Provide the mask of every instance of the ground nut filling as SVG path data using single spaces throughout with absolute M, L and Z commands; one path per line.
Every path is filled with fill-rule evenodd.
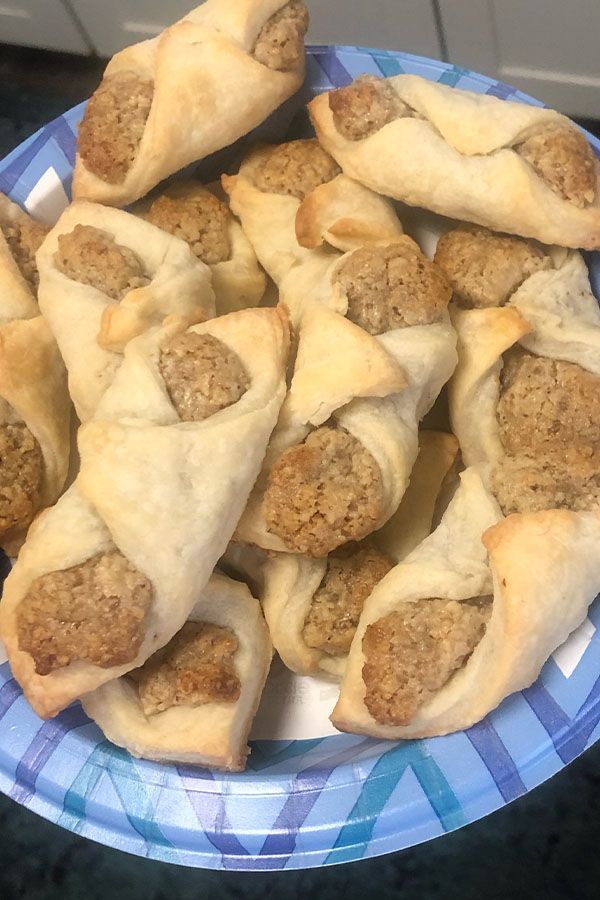
M 19 221 L 7 221 L 0 224 L 0 229 L 8 245 L 10 251 L 23 277 L 28 283 L 33 292 L 37 292 L 39 277 L 35 255 L 50 230 L 49 226 L 35 221 L 24 215 Z
M 443 271 L 451 285 L 453 292 L 453 300 L 460 306 L 466 308 L 486 308 L 503 306 L 526 279 L 535 272 L 553 267 L 551 258 L 531 242 L 517 237 L 496 234 L 484 228 L 469 227 L 452 230 L 441 237 L 437 246 L 434 261 Z
M 186 198 L 172 198 L 166 195 L 158 197 L 153 203 L 146 218 L 151 223 L 188 243 L 195 255 L 206 264 L 211 265 L 230 259 L 231 255 L 231 248 L 229 236 L 229 212 L 227 206 L 209 192 L 197 196 Z
M 317 187 L 331 180 L 342 172 L 338 165 L 320 145 L 316 139 L 293 141 L 276 146 L 254 171 L 253 180 L 256 187 L 263 192 L 293 196 L 302 200 Z
M 535 512 L 550 509 L 568 509 L 576 512 L 600 509 L 600 459 L 598 454 L 592 457 L 582 457 L 578 454 L 566 452 L 566 459 L 560 459 L 555 456 L 531 458 L 527 457 L 506 457 L 490 471 L 490 486 L 505 516 L 515 513 Z
M 501 440 L 507 454 L 514 456 L 522 455 L 535 456 L 553 453 L 563 456 L 567 448 L 591 458 L 600 448 L 600 378 L 574 364 L 536 356 L 522 351 L 515 351 L 506 355 L 501 377 L 500 395 L 497 412 Z
M 345 139 L 353 141 L 361 140 L 370 136 L 395 119 L 413 115 L 410 107 L 402 101 L 388 81 L 371 75 L 360 75 L 350 86 L 329 92 L 329 104 L 337 130 Z
M 304 53 L 304 37 L 308 29 L 309 19 L 309 14 L 303 0 L 291 0 L 286 5 L 268 19 L 258 35 L 253 51 L 254 58 L 260 63 L 271 69 L 281 71 L 289 71 L 297 68 L 303 59 Z
M 263 503 L 263 511 L 268 529 L 280 538 L 290 551 L 322 558 L 347 541 L 362 539 L 377 527 L 383 508 L 383 485 L 381 472 L 374 458 L 356 438 L 339 428 L 324 426 L 313 431 L 302 444 L 292 446 L 282 453 L 270 471 Z
M 374 548 L 363 548 L 348 555 L 337 555 L 328 557 L 326 574 L 314 596 L 302 632 L 303 640 L 308 646 L 333 656 L 342 656 L 348 653 L 365 602 L 377 583 L 391 570 L 392 564 L 386 557 Z
M 137 682 L 140 701 L 145 715 L 149 716 L 178 706 L 193 707 L 210 702 L 233 703 L 239 699 L 241 687 L 234 663 L 234 656 L 238 648 L 238 639 L 231 629 L 203 622 L 188 622 L 164 649 L 158 652 L 140 669 L 131 674 L 132 679 Z
M 46 675 L 75 661 L 82 661 L 104 668 L 125 664 L 135 659 L 145 635 L 145 618 L 153 599 L 153 585 L 118 550 L 99 554 L 69 569 L 51 572 L 37 578 L 31 585 L 17 609 L 17 629 L 20 648 L 34 658 L 36 673 Z
M 492 597 L 480 597 L 467 600 L 426 599 L 406 604 L 367 627 L 362 644 L 365 657 L 363 676 L 366 689 L 365 703 L 371 715 L 379 724 L 400 726 L 409 724 L 419 709 L 430 700 L 465 662 L 482 638 L 492 610 Z
M 347 318 L 371 334 L 377 335 L 393 329 L 416 325 L 426 325 L 441 321 L 445 315 L 451 295 L 451 289 L 442 271 L 425 257 L 409 239 L 384 246 L 376 246 L 358 249 L 351 254 L 337 271 L 336 278 L 348 300 Z
M 582 133 L 574 127 L 561 126 L 547 129 L 535 134 L 515 148 L 521 157 L 531 165 L 538 176 L 558 195 L 578 207 L 583 208 L 593 203 L 596 198 L 598 173 L 598 165 L 592 148 Z
M 60 271 L 72 280 L 94 287 L 114 300 L 120 301 L 130 290 L 148 285 L 150 280 L 141 261 L 132 250 L 117 243 L 112 235 L 92 226 L 84 225 L 76 225 L 74 231 L 58 236 L 58 250 L 55 255 L 55 264 Z
M 238 355 L 212 335 L 190 331 L 176 335 L 163 344 L 160 352 L 159 369 L 172 402 L 182 421 L 200 421 L 237 402 L 250 387 L 250 379 L 243 364 Z
M 0 425 L 0 536 L 12 529 L 25 529 L 30 523 L 39 506 L 43 477 L 43 456 L 38 442 L 24 423 Z
M 119 72 L 105 77 L 90 99 L 79 127 L 78 152 L 88 170 L 109 184 L 119 184 L 123 182 L 136 157 L 150 111 L 154 90 L 153 81 L 143 79 L 133 72 Z

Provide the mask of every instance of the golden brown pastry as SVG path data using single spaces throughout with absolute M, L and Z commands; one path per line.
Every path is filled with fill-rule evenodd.
M 459 439 L 465 462 L 469 465 L 520 455 L 537 456 L 553 453 L 563 457 L 567 449 L 590 460 L 595 455 L 600 470 L 598 435 L 595 424 L 598 389 L 600 385 L 600 310 L 590 287 L 586 265 L 579 253 L 571 252 L 530 274 L 509 296 L 504 307 L 488 306 L 484 308 L 454 309 L 452 316 L 459 338 L 459 363 L 449 387 L 450 412 L 454 430 Z M 471 286 L 471 301 L 476 293 L 489 290 L 488 279 L 480 279 L 478 288 Z
M 323 560 L 294 554 L 273 553 L 263 560 L 261 571 L 261 599 L 275 648 L 288 668 L 299 674 L 323 673 L 338 678 L 343 674 L 348 652 L 365 602 L 377 583 L 405 556 L 430 533 L 437 498 L 443 479 L 452 465 L 457 452 L 457 442 L 452 435 L 422 430 L 420 434 L 420 450 L 411 474 L 410 483 L 397 511 L 384 527 L 362 542 L 343 546 Z M 248 570 L 248 561 L 237 559 L 245 574 Z
M 531 685 L 548 657 L 582 621 L 600 586 L 600 565 L 596 550 L 600 536 L 600 513 L 596 510 L 545 509 L 504 518 L 490 483 L 490 466 L 479 470 L 471 468 L 462 473 L 461 483 L 437 529 L 377 585 L 367 601 L 353 641 L 332 722 L 338 729 L 388 739 L 429 737 L 467 728 L 490 713 L 507 695 Z
M 143 196 L 163 178 L 237 140 L 258 125 L 301 86 L 304 75 L 305 58 L 303 38 L 308 26 L 308 13 L 302 0 L 207 0 L 155 38 L 133 45 L 116 54 L 107 66 L 102 83 L 91 98 L 79 129 L 78 152 L 74 171 L 73 197 L 121 207 Z
M 317 303 L 305 300 L 299 312 L 297 355 L 290 389 L 268 451 L 262 473 L 237 530 L 238 539 L 266 549 L 321 558 L 348 541 L 357 541 L 383 526 L 399 507 L 418 449 L 418 423 L 431 406 L 455 365 L 455 338 L 446 310 L 451 291 L 442 273 L 424 257 L 411 239 L 401 234 L 393 243 L 376 243 L 347 253 L 334 262 Z
M 160 325 L 166 316 L 176 315 L 191 324 L 214 314 L 214 299 L 210 271 L 185 242 L 129 213 L 81 201 L 67 208 L 46 239 L 37 256 L 40 277 L 39 300 L 41 309 L 56 339 L 68 371 L 70 393 L 80 420 L 84 422 L 90 418 L 122 362 L 124 348 L 131 339 L 153 325 Z
M 122 365 L 100 403 L 94 419 L 80 429 L 78 439 L 82 467 L 74 484 L 55 506 L 38 518 L 8 579 L 0 609 L 0 632 L 14 673 L 34 709 L 42 716 L 51 716 L 73 700 L 141 665 L 181 629 L 231 536 L 258 473 L 285 391 L 285 361 L 288 340 L 286 319 L 275 309 L 239 311 L 181 331 L 177 323 L 149 331 L 127 344 Z
M 37 302 L 37 290 L 39 279 L 36 261 L 36 253 L 51 228 L 36 221 L 4 195 L 0 193 L 0 325 L 18 319 L 28 319 L 40 314 Z
M 37 299 L 38 273 L 35 254 L 50 228 L 33 219 L 5 196 L 0 196 L 0 541 L 9 554 L 16 554 L 31 521 L 42 507 L 50 505 L 57 499 L 66 479 L 69 460 L 69 438 L 70 404 L 66 382 L 66 371 L 56 344 L 46 324 L 39 314 Z
M 363 75 L 349 86 L 315 98 L 308 106 L 319 141 L 348 176 L 383 194 L 460 220 L 566 247 L 592 249 L 600 248 L 600 207 L 599 168 L 594 152 L 580 130 L 566 117 L 550 109 L 501 100 L 491 96 L 458 90 L 414 75 L 399 75 L 385 80 Z
M 314 138 L 258 147 L 245 159 L 237 176 L 222 176 L 223 187 L 229 196 L 232 211 L 238 216 L 261 264 L 277 285 L 295 322 L 298 318 L 307 296 L 314 301 L 328 301 L 330 271 L 340 258 L 340 254 L 379 240 L 393 240 L 402 233 L 402 227 L 390 202 L 341 174 L 339 168 Z
M 213 193 L 196 181 L 190 179 L 176 182 L 137 205 L 135 211 L 151 223 L 188 243 L 196 256 L 210 268 L 217 312 L 219 316 L 235 310 L 259 305 L 265 291 L 266 283 L 265 275 L 259 267 L 252 247 L 239 224 L 231 214 L 226 205 Z
M 183 629 L 141 667 L 104 685 L 86 696 L 83 702 L 87 714 L 97 723 L 112 742 L 143 758 L 196 764 L 229 771 L 242 771 L 246 764 L 248 735 L 271 663 L 272 647 L 259 602 L 254 599 L 245 585 L 215 572 L 196 602 Z

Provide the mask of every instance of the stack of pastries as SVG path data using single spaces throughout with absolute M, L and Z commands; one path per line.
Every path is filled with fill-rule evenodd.
M 600 173 L 594 152 L 579 129 L 557 112 L 463 92 L 413 76 L 363 77 L 308 104 L 315 135 L 277 145 L 247 146 L 240 169 L 206 186 L 182 169 L 231 144 L 260 124 L 303 85 L 308 14 L 303 0 L 208 0 L 161 34 L 114 56 L 80 124 L 72 203 L 52 227 L 36 222 L 6 198 L 0 198 L 0 529 L 3 548 L 15 558 L 0 605 L 0 633 L 14 674 L 36 713 L 48 718 L 78 698 L 109 739 L 139 756 L 238 771 L 246 766 L 247 740 L 274 653 L 296 674 L 336 679 L 341 686 L 331 721 L 339 730 L 391 739 L 433 736 L 468 727 L 537 677 L 545 660 L 583 620 L 600 587 L 600 314 L 579 249 L 600 249 Z M 426 252 L 405 229 L 410 218 L 396 201 L 444 215 Z M 70 417 L 78 428 L 69 475 Z

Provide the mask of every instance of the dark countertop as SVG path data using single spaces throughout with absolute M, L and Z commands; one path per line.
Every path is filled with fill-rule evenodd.
M 447 900 L 537 900 L 585 900 L 600 897 L 600 743 L 547 783 L 482 821 L 424 845 L 384 857 L 328 869 L 270 874 L 221 873 L 188 870 L 130 856 L 101 846 L 61 830 L 0 795 L 0 900 L 68 900 L 78 898 L 105 900 L 106 896 L 127 900 L 169 900 L 206 897 L 266 900 L 273 898 L 314 898 L 318 900 L 374 896 L 379 900 L 386 898 L 443 898 Z M 103 61 L 0 46 L 0 158 L 41 125 L 87 97 L 101 76 Z M 598 134 L 598 122 L 584 124 Z
M 544 785 L 483 820 L 428 843 L 385 857 L 318 870 L 264 874 L 228 873 L 186 869 L 127 855 L 65 832 L 0 795 L 0 897 L 4 900 L 72 900 L 105 900 L 106 896 L 126 900 L 189 900 L 206 897 L 251 900 L 292 900 L 366 897 L 426 900 L 529 900 L 596 900 L 600 894 L 600 743 Z

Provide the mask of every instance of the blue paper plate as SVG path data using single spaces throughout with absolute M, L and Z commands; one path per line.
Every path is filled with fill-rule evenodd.
M 584 625 L 547 663 L 538 681 L 529 689 L 509 698 L 486 719 L 468 731 L 436 739 L 393 744 L 345 734 L 292 741 L 255 741 L 246 774 L 224 775 L 197 768 L 141 762 L 107 742 L 77 704 L 45 724 L 32 713 L 6 663 L 0 666 L 0 788 L 13 799 L 65 828 L 108 845 L 143 856 L 191 866 L 252 870 L 310 867 L 361 859 L 414 845 L 474 821 L 527 792 L 562 768 L 600 737 L 600 603 L 595 602 Z M 41 129 L 0 163 L 0 189 L 22 204 L 50 215 L 68 195 L 75 154 L 75 130 L 82 111 L 80 106 Z M 451 65 L 405 54 L 348 47 L 313 47 L 308 58 L 308 95 L 347 84 L 359 73 L 385 74 L 414 73 L 452 86 L 536 104 L 534 100 L 507 85 Z M 600 254 L 587 256 L 597 295 L 600 282 Z M 587 135 L 598 152 L 600 143 Z

